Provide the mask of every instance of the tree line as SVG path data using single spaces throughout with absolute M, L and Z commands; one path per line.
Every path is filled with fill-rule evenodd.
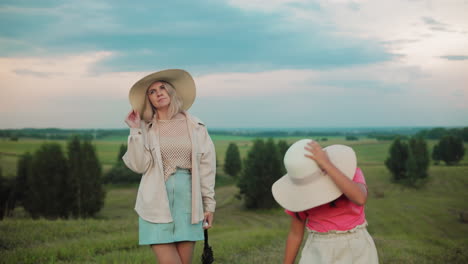
M 139 183 L 141 178 L 141 174 L 136 173 L 131 170 L 127 168 L 123 161 L 122 157 L 123 157 L 127 150 L 127 144 L 121 144 L 119 150 L 116 161 L 115 165 L 105 174 L 103 179 L 104 183 L 109 184 L 126 184 Z
M 228 130 L 220 129 L 209 129 L 210 135 L 247 136 L 257 138 L 299 136 L 304 138 L 311 137 L 337 136 L 364 137 L 375 138 L 379 140 L 393 140 L 397 137 L 404 138 L 408 138 L 415 135 L 428 139 L 441 139 L 444 135 L 449 134 L 462 138 L 466 143 L 468 140 L 468 127 L 452 128 L 444 128 L 440 127 L 431 129 L 415 128 L 388 128 L 376 129 L 370 128 L 328 129 L 323 129 L 319 130 L 313 129 L 304 129 L 300 130 L 288 129 L 273 129 L 269 130 L 249 129 L 232 129 Z M 90 140 L 93 139 L 100 139 L 112 136 L 119 137 L 124 137 L 128 135 L 128 129 L 69 129 L 47 128 L 43 129 L 26 128 L 22 129 L 0 129 L 0 138 L 8 138 L 12 140 L 17 140 L 21 138 L 54 139 L 69 139 L 74 135 L 80 135 L 81 138 Z
M 0 130 L 0 138 L 7 138 L 13 141 L 17 141 L 21 138 L 48 139 L 53 140 L 67 140 L 77 135 L 81 138 L 85 140 L 101 139 L 106 137 L 113 136 L 128 136 L 128 129 L 69 129 L 47 128 L 41 129 L 27 128 L 22 129 L 4 129 Z
M 427 143 L 422 136 L 415 136 L 408 140 L 404 140 L 400 138 L 395 139 L 389 149 L 389 156 L 384 163 L 391 173 L 394 181 L 408 186 L 417 187 L 423 185 L 428 177 L 428 170 L 432 159 L 436 165 L 443 161 L 448 165 L 455 165 L 463 159 L 465 152 L 463 141 L 460 137 L 455 136 L 451 134 L 445 134 L 433 148 L 431 153 L 428 148 Z
M 448 135 L 458 138 L 465 142 L 468 142 L 468 127 L 458 128 L 447 128 L 439 127 L 437 128 L 429 129 L 418 132 L 416 136 L 419 136 L 428 139 L 434 139 L 439 140 Z
M 240 191 L 238 197 L 243 199 L 244 206 L 249 209 L 262 208 L 269 208 L 277 206 L 271 194 L 271 185 L 286 173 L 283 162 L 283 158 L 289 146 L 286 141 L 280 140 L 276 145 L 272 138 L 266 140 L 260 139 L 254 140 L 252 146 L 249 150 L 245 159 L 241 161 L 239 150 L 235 143 L 230 143 L 226 151 L 224 166 L 224 171 L 229 175 L 236 179 L 236 183 Z M 408 139 L 396 138 L 391 145 L 389 149 L 389 155 L 384 164 L 391 173 L 394 182 L 413 187 L 420 187 L 425 183 L 429 175 L 428 170 L 432 159 L 437 165 L 440 161 L 444 161 L 448 165 L 454 165 L 461 161 L 464 155 L 465 151 L 462 139 L 449 134 L 442 137 L 434 147 L 431 154 L 426 141 L 422 136 L 415 136 Z
M 17 164 L 17 177 L 9 179 L 3 178 L 0 171 L 0 186 L 1 190 L 0 217 L 9 216 L 16 206 L 21 205 L 32 218 L 44 217 L 49 219 L 62 218 L 85 218 L 94 216 L 104 205 L 105 192 L 102 183 L 102 169 L 94 147 L 88 139 L 83 141 L 77 136 L 73 136 L 67 144 L 67 156 L 63 151 L 61 145 L 54 143 L 43 143 L 38 150 L 32 154 L 26 153 L 21 156 Z
M 270 208 L 278 206 L 271 193 L 271 188 L 272 184 L 286 173 L 283 162 L 283 157 L 289 147 L 287 141 L 281 140 L 277 143 L 271 138 L 266 140 L 262 139 L 255 139 L 252 146 L 248 152 L 245 159 L 241 161 L 239 150 L 235 143 L 230 143 L 226 151 L 224 166 L 224 171 L 236 180 L 236 184 L 239 188 L 238 198 L 242 198 L 245 207 L 249 209 L 264 208 Z
M 22 205 L 29 214 L 34 218 L 43 216 L 48 218 L 89 217 L 95 215 L 103 206 L 105 194 L 102 183 L 136 183 L 140 181 L 141 175 L 134 173 L 125 166 L 122 160 L 127 148 L 125 144 L 121 144 L 115 166 L 106 175 L 102 176 L 102 170 L 94 148 L 88 139 L 81 141 L 79 136 L 74 136 L 67 144 L 67 157 L 62 151 L 60 145 L 53 143 L 45 143 L 33 154 L 27 153 L 21 156 L 17 168 L 17 177 L 12 179 L 3 178 L 0 171 L 0 207 L 1 217 L 11 211 L 17 204 Z M 230 143 L 227 149 L 223 168 L 226 173 L 234 178 L 240 191 L 238 197 L 243 198 L 244 204 L 247 208 L 269 208 L 277 206 L 271 194 L 271 185 L 286 173 L 283 162 L 283 157 L 290 145 L 284 140 L 279 140 L 276 144 L 273 138 L 267 139 L 255 139 L 244 160 L 241 159 L 238 147 L 235 143 Z M 395 138 L 389 149 L 389 156 L 384 163 L 391 173 L 394 181 L 412 186 L 420 186 L 428 176 L 428 172 L 431 157 L 437 165 L 442 160 L 448 165 L 455 165 L 463 158 L 465 151 L 462 138 L 450 133 L 444 135 L 434 147 L 431 154 L 424 138 L 420 135 L 409 138 Z

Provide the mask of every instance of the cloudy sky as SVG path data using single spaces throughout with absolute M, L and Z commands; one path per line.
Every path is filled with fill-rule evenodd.
M 112 0 L 0 0 L 0 128 L 47 127 L 74 128 L 125 128 L 123 120 L 130 108 L 128 92 L 131 85 L 146 74 L 168 68 L 181 68 L 190 71 L 197 84 L 197 98 L 190 111 L 202 119 L 212 128 L 257 127 L 337 127 L 402 126 L 468 126 L 468 0 L 392 0 L 182 0 L 162 1 L 146 0 L 134 1 Z

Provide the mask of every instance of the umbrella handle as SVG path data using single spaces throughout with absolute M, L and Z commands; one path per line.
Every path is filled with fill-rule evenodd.
M 204 242 L 205 246 L 208 246 L 208 230 L 206 229 L 204 229 L 204 239 L 205 237 Z

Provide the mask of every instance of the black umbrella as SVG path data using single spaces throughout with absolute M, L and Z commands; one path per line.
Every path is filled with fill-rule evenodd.
M 214 262 L 213 251 L 211 247 L 208 243 L 208 231 L 206 228 L 204 231 L 204 236 L 205 240 L 204 241 L 204 245 L 203 252 L 201 258 L 203 264 L 211 264 Z

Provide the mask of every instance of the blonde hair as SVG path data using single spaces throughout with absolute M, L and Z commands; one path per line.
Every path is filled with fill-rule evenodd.
M 178 96 L 174 87 L 170 83 L 163 81 L 158 80 L 152 83 L 148 86 L 148 90 L 154 83 L 160 82 L 164 84 L 170 98 L 170 102 L 168 110 L 168 117 L 172 118 L 183 110 L 182 108 L 183 104 L 182 99 Z M 148 97 L 146 92 L 145 99 L 143 115 L 143 120 L 147 122 L 151 122 L 152 120 L 157 118 L 157 109 L 153 106 Z

